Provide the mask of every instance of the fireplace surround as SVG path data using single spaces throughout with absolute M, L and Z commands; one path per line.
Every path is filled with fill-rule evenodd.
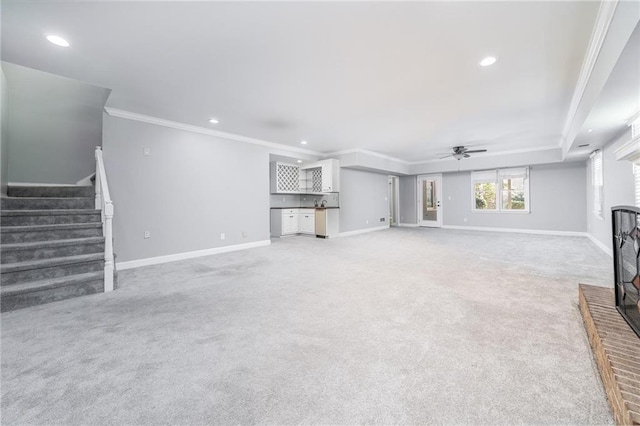
M 612 208 L 613 252 L 615 292 L 615 307 L 636 334 L 640 337 L 640 209 L 632 206 L 617 206 Z

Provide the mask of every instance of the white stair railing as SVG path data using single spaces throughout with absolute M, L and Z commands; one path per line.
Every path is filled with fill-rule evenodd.
M 102 223 L 103 227 L 103 234 L 105 238 L 105 250 L 104 257 L 105 261 L 104 268 L 104 291 L 106 292 L 114 290 L 114 263 L 113 246 L 112 221 L 114 210 L 113 204 L 110 196 L 103 159 L 102 149 L 99 145 L 95 150 L 96 166 L 95 193 L 95 208 L 101 210 Z

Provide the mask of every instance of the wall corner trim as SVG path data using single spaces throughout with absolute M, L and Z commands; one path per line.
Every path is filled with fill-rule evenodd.
M 368 228 L 367 228 L 351 231 L 339 233 L 339 237 L 344 237 L 356 235 L 371 232 L 383 230 L 391 228 L 388 226 L 390 225 L 385 225 L 376 227 Z
M 153 265 L 183 260 L 236 251 L 271 245 L 271 240 L 262 240 L 250 243 L 239 244 L 194 251 L 141 259 L 116 263 L 117 270 L 124 270 Z
M 589 233 L 586 233 L 586 237 L 606 254 L 611 257 L 613 257 L 613 255 L 612 250 L 607 247 L 606 245 L 599 241 L 599 240 Z
M 264 146 L 269 148 L 322 157 L 323 153 L 306 149 L 262 140 L 235 134 L 220 131 L 203 127 L 164 119 L 109 107 L 105 107 L 104 111 L 110 116 L 171 128 L 179 130 L 202 134 L 230 140 Z
M 546 230 L 527 229 L 509 228 L 487 227 L 468 226 L 448 225 L 443 225 L 442 228 L 445 229 L 466 230 L 477 231 L 498 232 L 532 234 L 540 235 L 563 236 L 574 236 L 585 237 L 588 235 L 586 232 L 572 231 Z

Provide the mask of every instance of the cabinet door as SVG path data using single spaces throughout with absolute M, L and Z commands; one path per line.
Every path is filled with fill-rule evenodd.
M 315 215 L 307 213 L 301 213 L 299 220 L 299 229 L 300 233 L 309 234 L 315 234 Z
M 276 163 L 273 171 L 275 174 L 275 188 L 277 193 L 300 193 L 300 171 L 298 166 L 282 163 Z
M 298 219 L 299 213 L 292 213 L 287 211 L 283 211 L 282 222 L 282 235 L 293 234 L 298 232 L 299 225 L 298 224 Z
M 339 192 L 339 164 L 337 160 L 328 159 L 330 160 L 322 160 L 322 192 Z

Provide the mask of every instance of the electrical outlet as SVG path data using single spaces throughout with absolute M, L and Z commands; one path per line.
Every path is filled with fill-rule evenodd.
M 144 239 L 149 239 L 150 237 L 150 231 L 144 231 Z
M 282 202 L 285 203 L 286 201 L 286 197 L 283 197 Z
M 143 156 L 150 156 L 151 154 L 151 149 L 148 147 L 144 147 L 143 150 Z
M 467 218 L 464 218 L 463 221 L 466 222 L 467 222 Z
M 385 222 L 385 218 L 383 217 L 381 217 L 380 220 L 380 222 Z
M 369 224 L 369 221 L 367 220 L 364 222 L 367 224 Z
M 247 238 L 247 236 L 248 236 L 246 231 L 242 231 L 242 238 Z
M 220 239 L 223 240 L 225 239 L 225 233 L 221 233 L 220 235 Z

